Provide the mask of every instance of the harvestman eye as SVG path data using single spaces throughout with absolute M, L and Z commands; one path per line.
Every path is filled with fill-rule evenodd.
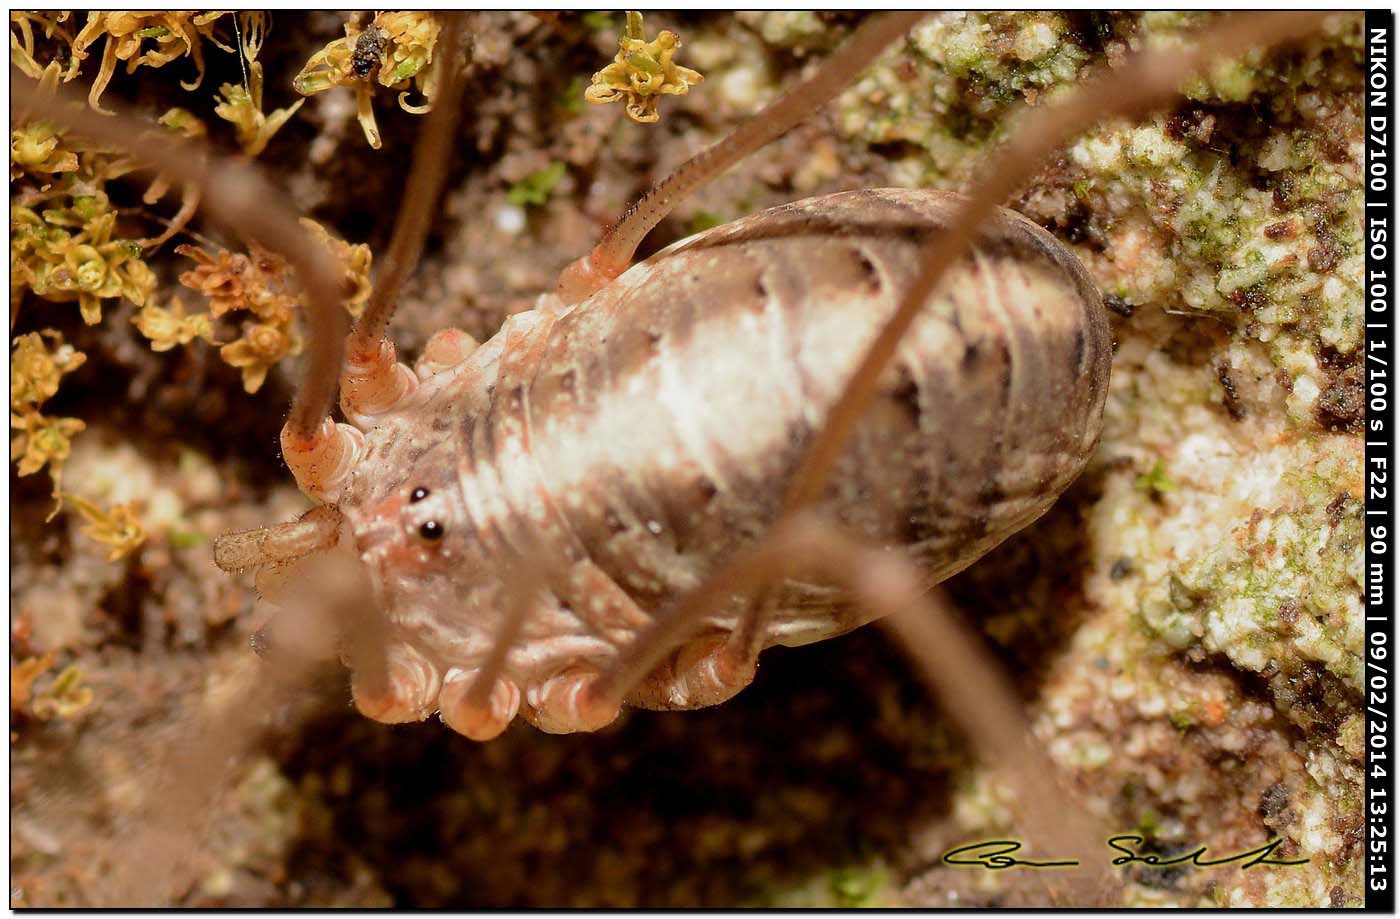
M 419 535 L 426 540 L 435 541 L 441 538 L 444 534 L 444 529 L 441 523 L 435 520 L 431 520 L 422 524 L 419 528 Z
M 430 491 L 426 488 L 420 486 L 414 489 L 410 496 L 410 503 L 416 503 L 425 499 L 430 495 Z

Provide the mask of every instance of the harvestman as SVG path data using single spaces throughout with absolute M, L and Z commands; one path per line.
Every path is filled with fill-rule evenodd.
M 347 337 L 336 268 L 253 167 L 163 136 L 159 144 L 139 144 L 146 127 L 128 116 L 104 118 L 75 105 L 46 109 L 44 116 L 146 160 L 163 174 L 197 187 L 208 215 L 287 258 L 307 290 L 310 347 L 305 374 L 282 434 L 283 455 L 302 490 L 322 504 L 297 521 L 221 538 L 215 558 L 224 569 L 282 568 L 342 543 L 353 543 L 371 574 L 374 604 L 344 592 L 304 620 L 339 633 L 360 711 L 382 721 L 418 720 L 438 710 L 453 729 L 480 740 L 496 736 L 520 712 L 547 731 L 593 730 L 612 722 L 626 701 L 657 707 L 694 707 L 721 702 L 751 682 L 761 648 L 781 639 L 794 576 L 839 587 L 849 601 L 822 612 L 828 635 L 881 618 L 982 756 L 1011 772 L 1029 823 L 1026 830 L 1060 851 L 1090 853 L 1102 844 L 1087 818 L 1056 811 L 1055 767 L 1033 740 L 1016 696 L 981 646 L 927 590 L 1042 513 L 1076 475 L 1096 442 L 1108 372 L 1107 328 L 1101 302 L 1072 256 L 1027 221 L 997 208 L 1054 150 L 1101 118 L 1139 113 L 1173 99 L 1184 80 L 1214 58 L 1298 38 L 1317 26 L 1316 14 L 1256 14 L 1225 17 L 1185 49 L 1139 53 L 1057 103 L 1033 110 L 965 197 L 915 192 L 857 192 L 779 208 L 677 245 L 628 272 L 637 245 L 680 199 L 823 106 L 921 17 L 903 12 L 872 17 L 814 75 L 647 192 L 590 253 L 564 270 L 557 291 L 481 346 L 456 329 L 433 335 L 415 370 L 400 363 L 386 330 L 400 287 L 416 263 L 443 180 L 463 89 L 461 68 L 451 68 L 424 128 L 392 239 L 364 315 Z M 517 481 L 530 470 L 527 385 L 552 340 L 626 335 L 655 347 L 671 314 L 618 314 L 616 301 L 656 304 L 664 281 L 726 286 L 694 272 L 727 251 L 764 253 L 763 244 L 831 217 L 830 238 L 861 237 L 863 215 L 874 210 L 882 221 L 905 215 L 897 244 L 877 238 L 840 281 L 853 291 L 865 282 L 888 299 L 887 320 L 847 362 L 850 377 L 823 396 L 821 417 L 792 446 L 790 462 L 768 479 L 778 491 L 761 515 L 766 535 L 716 546 L 687 591 L 661 585 L 645 610 L 589 556 L 596 543 L 559 537 L 555 497 Z M 892 543 L 878 521 L 842 528 L 833 522 L 832 507 L 850 517 L 870 495 L 832 504 L 852 475 L 842 456 L 877 426 L 870 407 L 909 396 L 888 371 L 900 369 L 901 348 L 919 350 L 927 366 L 957 368 L 985 341 L 1002 342 L 1004 380 L 1029 361 L 1036 368 L 992 426 L 999 447 L 1017 399 L 1033 399 L 1038 385 L 1073 409 L 1050 420 L 1040 452 L 1051 457 L 1016 507 L 1004 488 L 971 490 L 987 504 L 980 532 L 914 563 L 906 553 L 871 547 L 870 535 Z M 951 313 L 960 352 L 936 355 L 921 314 L 976 292 L 1044 292 L 1050 300 L 980 339 L 959 325 L 978 310 Z M 493 614 L 470 629 L 447 613 L 460 561 L 489 560 Z M 493 433 L 520 450 L 511 467 L 479 469 L 471 420 L 512 400 Z M 529 505 L 493 512 L 463 482 L 494 481 Z M 682 456 L 666 488 L 699 484 L 708 499 L 723 489 Z M 438 51 L 456 62 L 463 17 L 450 16 Z M 32 82 L 12 70 L 17 105 L 33 109 L 42 101 Z M 713 612 L 747 596 L 716 633 Z M 346 424 L 329 419 L 337 378 Z M 553 405 L 577 404 L 577 393 L 558 383 Z M 569 504 L 576 516 L 605 511 L 585 500 Z M 398 616 L 404 596 L 428 618 Z M 502 524 L 523 522 L 538 529 L 501 535 Z M 607 598 L 583 610 L 565 601 L 591 596 Z M 1058 355 L 1069 379 L 1045 377 Z M 775 297 L 759 271 L 757 301 Z M 1082 880 L 1104 890 L 1107 882 L 1089 869 Z M 1046 328 L 1012 341 L 1021 328 L 1038 322 Z M 272 645 L 296 629 L 273 628 Z M 560 667 L 572 655 L 587 665 Z

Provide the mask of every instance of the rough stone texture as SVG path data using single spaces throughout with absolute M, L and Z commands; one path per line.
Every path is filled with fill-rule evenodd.
M 1083 805 L 1160 852 L 1245 850 L 1277 836 L 1304 867 L 1135 872 L 1126 899 L 1137 904 L 1359 905 L 1360 897 L 1360 301 L 1361 17 L 1342 17 L 1296 51 L 1223 65 L 1178 108 L 1131 124 L 1110 123 L 1079 140 L 1011 202 L 1074 247 L 1113 302 L 1117 353 L 1102 445 L 1092 468 L 1048 516 L 958 579 L 952 593 L 998 648 L 1034 710 L 1037 734 L 1074 777 Z M 517 726 L 496 742 L 477 746 L 433 724 L 386 729 L 353 714 L 340 676 L 328 672 L 268 711 L 254 749 L 205 781 L 196 847 L 169 872 L 169 900 L 187 905 L 562 906 L 1045 902 L 1041 878 L 939 869 L 936 857 L 950 845 L 1016 830 L 1008 792 L 970 759 L 880 634 L 868 633 L 767 656 L 755 686 L 725 707 L 691 714 L 636 713 L 598 736 L 556 738 Z M 213 736 L 204 698 L 257 681 L 245 639 L 260 617 L 248 579 L 227 579 L 211 565 L 207 540 L 219 532 L 288 518 L 303 506 L 274 453 L 292 377 L 281 367 L 255 398 L 202 345 L 153 356 L 116 309 L 89 331 L 64 307 L 25 312 L 15 332 L 56 324 L 91 358 L 56 397 L 56 410 L 88 420 L 67 473 L 74 487 L 99 500 L 139 500 L 153 537 L 134 559 L 112 565 L 66 515 L 45 525 L 47 482 L 12 478 L 12 660 L 56 649 L 59 665 L 78 664 L 96 700 L 72 721 L 12 716 L 12 903 L 110 905 L 103 874 L 133 870 L 128 834 L 158 814 L 167 750 Z M 460 149 L 424 263 L 406 289 L 393 333 L 410 353 L 448 323 L 484 336 L 535 297 L 643 187 L 759 106 L 842 39 L 857 15 L 749 12 L 735 16 L 647 16 L 647 26 L 681 33 L 681 60 L 707 76 L 687 97 L 664 100 L 660 125 L 632 125 L 615 109 L 578 105 L 588 75 L 611 58 L 620 18 L 481 16 Z M 1193 14 L 948 14 L 937 15 L 824 113 L 689 201 L 651 237 L 656 248 L 697 228 L 804 195 L 886 184 L 954 187 L 966 181 L 1019 107 L 1068 90 L 1090 67 L 1209 20 Z M 348 91 L 312 99 L 260 158 L 302 207 L 345 238 L 384 251 L 417 119 L 378 100 L 385 149 L 375 154 L 360 137 Z M 311 52 L 339 33 L 339 16 L 276 14 L 264 53 L 269 109 L 291 101 L 290 79 Z M 211 51 L 209 78 L 195 95 L 178 89 L 181 65 L 114 77 L 111 95 L 185 104 L 207 117 L 212 86 L 238 77 L 236 59 Z M 568 169 L 542 207 L 507 202 L 509 186 L 556 160 Z M 158 268 L 169 285 L 182 266 L 172 255 Z

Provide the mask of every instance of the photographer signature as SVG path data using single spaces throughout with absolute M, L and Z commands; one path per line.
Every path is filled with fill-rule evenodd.
M 1205 858 L 1208 848 L 1204 845 L 1186 853 L 1168 856 L 1140 852 L 1135 848 L 1146 844 L 1143 836 L 1124 834 L 1112 837 L 1105 842 L 1111 850 L 1122 853 L 1111 860 L 1115 867 L 1137 862 L 1151 867 L 1164 868 L 1187 864 L 1204 868 L 1235 864 L 1245 869 L 1261 865 L 1278 866 L 1295 866 L 1305 864 L 1311 859 L 1284 860 L 1271 857 L 1284 840 L 1275 839 L 1254 849 L 1217 858 Z M 954 866 L 978 867 L 988 870 L 1002 870 L 1012 868 L 1056 868 L 1077 866 L 1081 862 L 1073 859 L 1051 860 L 1034 860 L 1014 857 L 1024 846 L 1017 840 L 986 840 L 951 849 L 942 856 L 942 862 Z

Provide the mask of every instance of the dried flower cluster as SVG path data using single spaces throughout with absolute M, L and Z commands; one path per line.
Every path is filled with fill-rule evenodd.
M 57 392 L 62 376 L 75 370 L 85 362 L 86 356 L 65 343 L 61 334 L 51 329 L 20 335 L 12 344 L 11 371 L 11 459 L 18 462 L 17 475 L 26 476 L 48 467 L 53 482 L 54 514 L 61 506 L 62 497 L 61 484 L 62 468 L 71 451 L 71 438 L 86 427 L 84 422 L 76 418 L 46 416 L 40 412 L 41 405 Z M 52 348 L 45 344 L 45 338 L 52 342 Z
M 53 649 L 40 656 L 27 658 L 12 665 L 10 680 L 10 709 L 12 715 L 24 715 L 46 720 L 54 718 L 73 718 L 87 710 L 95 699 L 92 689 L 83 684 L 82 670 L 75 664 L 68 665 L 44 687 L 36 691 L 35 687 L 41 677 L 53 667 L 57 654 Z
M 72 173 L 44 190 L 20 194 L 11 206 L 11 279 L 12 303 L 27 289 L 52 303 L 77 301 L 84 323 L 95 324 L 102 320 L 101 302 L 121 296 L 139 306 L 145 303 L 155 289 L 155 277 L 142 259 L 140 242 L 115 236 L 117 213 L 100 185 L 81 173 Z
M 620 48 L 613 62 L 595 74 L 585 93 L 585 100 L 599 105 L 625 100 L 627 116 L 640 123 L 653 123 L 659 120 L 658 104 L 661 95 L 685 95 L 691 86 L 702 82 L 703 76 L 696 71 L 677 65 L 673 59 L 681 43 L 676 33 L 662 30 L 654 41 L 646 41 L 641 12 L 627 11 L 625 31 L 620 39 Z
M 105 511 L 96 505 L 76 495 L 68 494 L 67 498 L 74 506 L 83 522 L 82 533 L 109 548 L 108 561 L 116 561 L 133 551 L 145 542 L 146 532 L 131 503 L 118 504 Z
M 206 38 L 222 50 L 234 51 L 214 36 L 214 23 L 228 13 L 224 11 L 197 13 L 190 11 L 138 11 L 89 12 L 87 23 L 72 42 L 73 55 L 80 62 L 88 56 L 88 49 L 100 38 L 106 39 L 100 67 L 89 94 L 89 104 L 100 111 L 99 99 L 115 71 L 118 61 L 125 61 L 128 75 L 141 66 L 157 68 L 181 57 L 191 56 L 198 71 L 193 83 L 180 83 L 187 90 L 195 90 L 203 80 L 204 66 L 201 40 Z
M 278 264 L 255 278 L 247 297 L 217 299 L 213 313 L 189 313 L 179 296 L 162 305 L 155 301 L 156 278 L 142 257 L 183 229 L 194 214 L 199 199 L 192 188 L 185 188 L 180 209 L 163 234 L 149 240 L 123 236 L 121 216 L 106 192 L 107 183 L 133 170 L 134 161 L 67 134 L 41 119 L 11 125 L 11 326 L 27 292 L 54 303 L 76 301 L 85 324 L 101 322 L 104 302 L 123 297 L 135 306 L 131 322 L 157 352 L 200 340 L 217 344 L 213 320 L 230 309 L 248 310 L 259 320 L 245 325 L 242 337 L 220 348 L 223 359 L 243 370 L 245 387 L 256 391 L 272 363 L 301 349 L 292 321 L 295 299 L 269 288 L 271 275 L 281 278 L 287 266 Z M 214 38 L 213 26 L 224 13 L 115 11 L 88 14 L 87 24 L 75 35 L 67 12 L 12 12 L 11 49 L 13 62 L 49 91 L 77 76 L 88 48 L 104 35 L 107 39 L 102 66 L 88 101 L 94 108 L 118 60 L 128 61 L 128 72 L 142 65 L 156 67 L 190 54 L 203 74 L 200 40 L 206 37 L 225 50 L 242 52 L 249 73 L 246 85 L 223 85 L 213 112 L 233 125 L 244 154 L 255 157 L 303 101 L 265 116 L 262 110 L 262 68 L 257 59 L 266 29 L 266 13 L 240 12 L 234 21 L 240 48 L 231 48 Z M 38 407 L 57 390 L 59 377 L 80 365 L 85 356 L 63 343 L 60 333 L 47 330 L 19 336 L 12 340 L 12 458 L 23 476 L 48 468 L 54 480 L 54 497 L 61 503 L 60 476 L 74 436 L 85 427 L 81 419 L 48 417 Z M 130 507 L 103 512 L 86 503 L 78 508 L 87 523 L 85 533 L 113 547 L 115 559 L 145 538 Z M 331 239 L 318 227 L 313 227 L 344 260 L 360 305 L 368 294 L 369 250 Z M 191 139 L 208 134 L 205 124 L 186 108 L 171 108 L 158 120 L 161 126 Z M 157 175 L 142 198 L 151 206 L 169 191 L 170 181 Z M 212 258 L 193 272 L 198 290 L 208 283 Z
M 180 85 L 191 92 L 201 84 L 205 70 L 202 42 L 207 39 L 223 51 L 236 50 L 215 36 L 215 24 L 229 11 L 142 11 L 121 10 L 88 12 L 85 25 L 75 35 L 69 28 L 72 12 L 11 11 L 11 59 L 26 75 L 38 79 L 47 67 L 38 62 L 36 54 L 36 29 L 44 39 L 67 50 L 67 66 L 60 71 L 63 83 L 74 79 L 96 42 L 105 39 L 100 65 L 89 92 L 89 105 L 102 112 L 99 100 L 115 72 L 118 61 L 125 61 L 128 75 L 143 66 L 157 68 L 180 58 L 191 57 L 197 69 L 195 81 Z M 260 13 L 238 13 L 239 18 L 264 15 Z
M 141 259 L 140 242 L 116 236 L 117 213 L 103 188 L 106 182 L 129 171 L 132 164 L 90 145 L 70 141 L 49 122 L 33 120 L 13 125 L 11 135 L 10 280 L 13 324 L 14 311 L 26 289 L 51 302 L 78 302 L 83 319 L 89 325 L 101 321 L 101 301 L 123 296 L 140 306 L 154 289 L 155 278 Z M 43 70 L 41 88 L 53 90 L 60 76 L 56 61 Z
M 10 12 L 11 32 L 11 63 L 32 79 L 40 79 L 49 67 L 53 67 L 65 83 L 76 76 L 83 59 L 72 53 L 73 37 L 66 24 L 73 14 L 68 11 L 15 11 Z M 54 60 L 47 66 L 39 64 L 36 58 L 36 27 L 43 39 L 60 44 L 68 49 L 68 65 L 66 69 L 60 68 L 58 60 Z
M 253 393 L 260 389 L 270 368 L 284 358 L 301 353 L 302 341 L 294 317 L 302 302 L 286 261 L 254 243 L 246 254 L 222 250 L 214 253 L 195 245 L 180 246 L 175 251 L 194 260 L 197 266 L 181 274 L 180 282 L 210 299 L 209 318 L 219 319 L 232 312 L 246 312 L 240 338 L 219 348 L 225 362 L 242 370 L 245 391 Z M 345 268 L 346 306 L 353 315 L 358 315 L 369 295 L 371 257 L 368 245 L 351 245 L 332 237 L 315 221 L 303 220 L 303 225 L 326 243 Z M 180 335 L 199 338 L 204 327 L 191 325 L 201 317 L 184 318 L 182 305 L 179 310 L 153 317 L 153 324 L 169 338 Z
M 267 16 L 261 12 L 240 13 L 240 49 L 247 65 L 247 85 L 222 84 L 219 91 L 220 101 L 215 107 L 215 114 L 234 125 L 239 144 L 246 156 L 255 157 L 263 151 L 273 136 L 304 104 L 304 99 L 267 115 L 263 114 L 263 69 L 257 58 L 266 32 Z
M 178 295 L 172 295 L 169 308 L 161 308 L 151 301 L 133 316 L 132 322 L 139 332 L 150 341 L 152 350 L 158 352 L 169 351 L 177 345 L 188 345 L 197 338 L 215 344 L 211 318 L 208 313 L 187 314 L 183 301 Z
M 16 124 L 12 129 L 10 178 L 12 182 L 28 173 L 47 178 L 59 173 L 75 171 L 80 167 L 76 152 L 60 148 L 59 130 L 52 123 L 34 120 Z M 41 90 L 52 92 L 61 78 L 62 72 L 56 60 L 37 74 Z M 16 49 L 12 40 L 12 57 L 19 60 L 22 56 L 22 49 Z
M 359 122 L 367 140 L 373 148 L 379 149 L 382 143 L 373 112 L 372 101 L 374 84 L 400 90 L 398 101 L 404 110 L 417 115 L 429 111 L 440 71 L 433 54 L 442 27 L 432 13 L 420 11 L 378 12 L 367 26 L 353 19 L 345 24 L 345 37 L 334 41 L 312 56 L 293 82 L 295 91 L 307 96 L 335 87 L 352 87 L 356 95 Z M 408 103 L 408 90 L 415 86 L 426 101 L 421 106 Z

